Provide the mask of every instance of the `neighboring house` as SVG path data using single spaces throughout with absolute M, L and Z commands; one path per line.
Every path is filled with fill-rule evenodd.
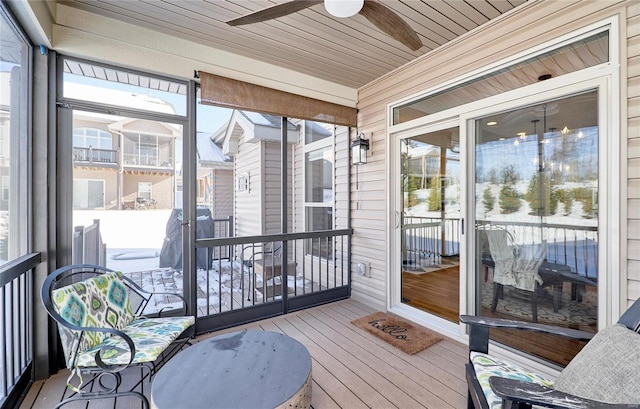
M 270 115 L 235 110 L 227 123 L 223 125 L 211 138 L 222 147 L 223 154 L 234 157 L 234 215 L 236 236 L 246 236 L 281 232 L 280 218 L 281 200 L 280 177 L 281 173 L 280 134 L 281 118 Z M 289 121 L 288 126 L 288 143 L 293 146 L 299 142 L 298 128 Z M 292 163 L 292 158 L 288 157 L 288 165 Z
M 74 110 L 73 121 L 73 156 L 74 170 L 73 203 L 74 209 L 134 209 L 142 200 L 151 201 L 156 208 L 174 208 L 176 187 L 179 183 L 176 168 L 176 147 L 182 136 L 181 128 L 177 125 L 141 119 L 126 118 Z M 161 99 L 112 90 L 105 92 L 101 88 L 100 95 L 107 99 L 111 98 L 119 104 L 145 110 L 148 105 L 153 105 L 153 109 L 168 113 L 173 113 L 173 107 Z M 71 96 L 84 97 L 87 93 L 96 92 L 94 87 L 69 83 L 66 91 Z
M 214 219 L 228 218 L 229 216 L 233 216 L 234 208 L 234 185 L 233 180 L 234 164 L 231 157 L 223 153 L 221 148 L 213 141 L 213 135 L 209 133 L 197 132 L 197 151 L 198 159 L 196 195 L 197 199 L 197 205 L 200 207 L 206 207 L 210 209 Z
M 235 236 L 249 236 L 259 234 L 281 233 L 281 149 L 280 138 L 281 117 L 271 115 L 235 110 L 229 121 L 211 136 L 223 148 L 223 153 L 233 157 L 234 187 L 233 191 Z M 287 123 L 287 137 L 288 197 L 287 205 L 289 209 L 287 224 L 290 231 L 300 232 L 328 230 L 346 227 L 346 199 L 349 184 L 335 176 L 337 167 L 344 169 L 349 159 L 339 147 L 348 136 L 347 128 L 314 122 L 289 119 Z M 330 257 L 333 244 L 313 242 L 304 249 L 301 241 L 296 253 L 305 255 L 305 262 L 309 264 L 314 257 Z M 342 201 L 338 204 L 335 197 L 339 195 Z

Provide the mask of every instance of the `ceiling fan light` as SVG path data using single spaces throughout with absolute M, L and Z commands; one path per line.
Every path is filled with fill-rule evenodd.
M 364 0 L 324 0 L 324 5 L 328 13 L 336 17 L 345 18 L 353 16 L 359 12 L 362 8 L 364 4 Z

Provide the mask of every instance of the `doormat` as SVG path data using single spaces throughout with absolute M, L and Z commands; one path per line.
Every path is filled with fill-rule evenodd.
M 421 351 L 443 339 L 444 338 L 436 333 L 398 317 L 382 312 L 377 312 L 351 321 L 351 323 L 377 336 L 392 345 L 411 355 Z

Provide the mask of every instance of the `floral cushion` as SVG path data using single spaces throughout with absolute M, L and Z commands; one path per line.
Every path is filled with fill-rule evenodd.
M 52 291 L 52 301 L 57 312 L 69 323 L 83 327 L 112 328 L 121 330 L 134 320 L 134 315 L 131 310 L 128 291 L 120 271 L 103 274 Z M 81 352 L 99 345 L 106 338 L 107 333 L 86 331 L 83 336 L 80 331 L 73 331 L 59 325 L 59 331 L 68 367 L 72 366 L 73 353 L 77 350 Z
M 487 401 L 490 409 L 502 409 L 502 400 L 492 390 L 489 383 L 489 377 L 495 376 L 532 382 L 548 387 L 553 387 L 553 382 L 535 373 L 529 372 L 518 366 L 485 354 L 477 352 L 471 352 L 470 357 L 477 377 Z
M 192 315 L 188 317 L 175 317 L 138 319 L 122 330 L 131 338 L 136 348 L 136 352 L 133 363 L 152 362 L 185 330 L 195 323 L 195 319 Z M 104 340 L 102 344 L 87 350 L 78 356 L 77 367 L 87 367 L 96 366 L 95 359 L 95 353 L 102 349 L 101 356 L 104 363 L 109 365 L 116 364 L 129 364 L 130 352 L 128 345 L 122 338 L 117 336 L 113 336 Z

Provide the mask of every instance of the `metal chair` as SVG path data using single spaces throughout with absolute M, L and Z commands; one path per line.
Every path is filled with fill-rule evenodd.
M 180 294 L 148 292 L 120 272 L 96 265 L 70 265 L 55 270 L 44 281 L 41 292 L 42 302 L 48 313 L 57 323 L 67 367 L 71 372 L 66 385 L 72 392 L 70 396 L 57 404 L 55 409 L 75 400 L 87 400 L 111 398 L 121 396 L 134 396 L 141 399 L 144 408 L 150 407 L 147 398 L 141 393 L 134 390 L 145 379 L 151 376 L 168 360 L 190 342 L 195 330 L 195 317 L 186 315 L 186 302 Z M 170 316 L 163 316 L 162 309 L 153 316 L 143 315 L 146 307 L 154 295 L 177 297 L 183 304 L 182 310 Z M 119 391 L 122 371 L 133 367 L 141 368 L 142 378 L 129 390 Z

